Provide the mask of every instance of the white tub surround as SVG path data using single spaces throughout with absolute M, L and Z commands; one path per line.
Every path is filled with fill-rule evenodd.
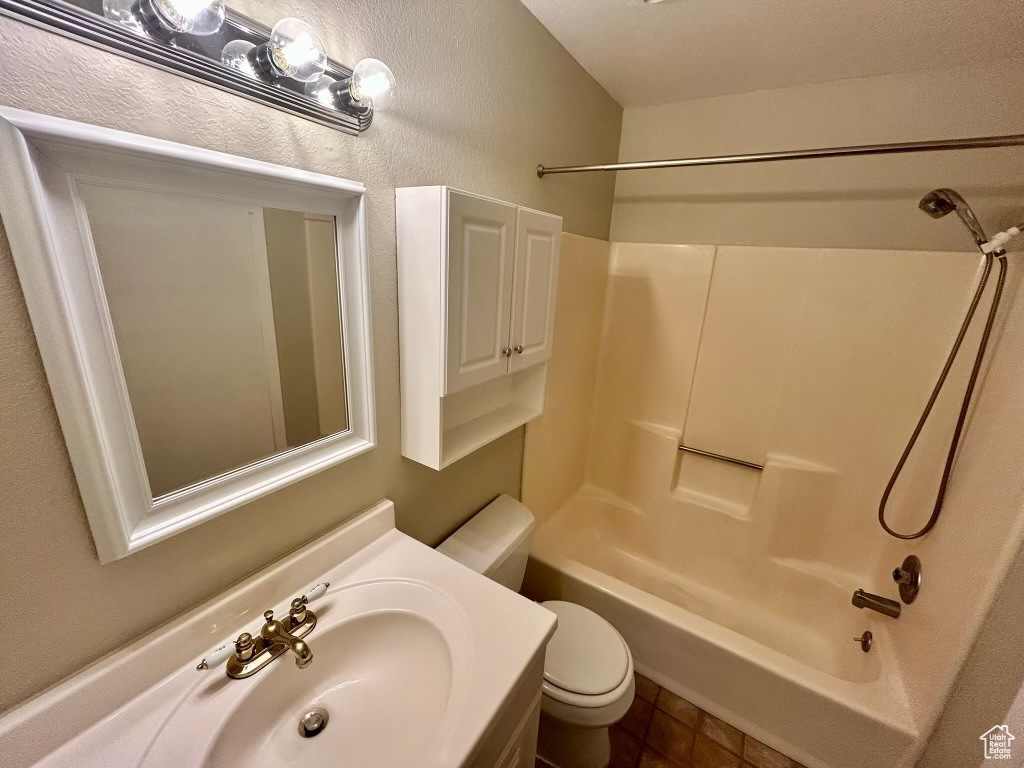
M 323 762 L 335 737 L 347 746 L 346 758 L 355 764 L 520 767 L 532 766 L 545 645 L 556 627 L 554 615 L 395 530 L 393 503 L 385 501 L 220 596 L 0 718 L 0 738 L 8 768 L 60 768 L 197 767 L 271 763 L 300 755 L 309 766 Z M 300 670 L 286 654 L 251 678 L 230 680 L 222 667 L 202 672 L 195 669 L 205 651 L 245 631 L 258 632 L 264 608 L 286 616 L 289 600 L 315 581 L 330 581 L 328 593 L 313 604 L 319 622 L 307 639 L 314 656 L 311 666 Z M 301 739 L 297 732 L 298 716 L 314 705 L 326 706 L 334 718 L 316 739 Z
M 629 645 L 638 671 L 666 688 L 810 768 L 839 768 L 850 765 L 874 768 L 904 767 L 919 735 L 895 655 L 887 618 L 847 610 L 851 588 L 839 582 L 829 583 L 784 563 L 765 563 L 758 568 L 700 556 L 698 539 L 685 535 L 685 526 L 629 506 L 598 490 L 585 488 L 537 533 L 523 593 L 538 599 L 564 599 L 584 605 L 614 624 Z M 866 629 L 873 631 L 876 643 L 869 654 L 850 641 Z
M 1022 330 L 1015 313 L 1003 311 L 953 472 L 941 524 L 920 542 L 896 541 L 876 521 L 879 498 L 959 329 L 982 268 L 978 253 L 847 250 L 633 243 L 613 243 L 602 305 L 595 297 L 555 330 L 555 349 L 583 338 L 597 367 L 593 385 L 556 366 L 548 373 L 547 411 L 528 428 L 522 499 L 541 519 L 526 579 L 526 595 L 576 601 L 610 620 L 629 642 L 641 673 L 809 768 L 908 768 L 915 763 L 1022 535 L 1020 501 L 1024 477 L 1012 463 Z M 969 365 L 958 363 L 890 501 L 891 523 L 901 530 L 921 527 L 935 493 Z M 897 620 L 851 605 L 857 588 L 895 599 L 892 570 L 912 553 L 924 563 L 924 588 Z M 569 285 L 590 278 L 593 267 L 567 257 L 559 279 Z M 572 423 L 553 424 L 549 415 L 574 407 L 581 396 L 592 405 Z M 586 445 L 583 469 L 578 455 L 547 447 L 550 442 L 571 439 Z M 867 629 L 875 636 L 868 654 L 855 641 Z M 978 323 L 965 339 L 965 349 L 977 349 Z M 589 336 L 578 330 L 589 317 Z

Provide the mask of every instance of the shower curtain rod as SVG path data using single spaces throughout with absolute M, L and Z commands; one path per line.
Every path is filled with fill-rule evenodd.
M 550 174 L 636 170 L 768 162 L 785 160 L 927 152 L 1018 146 L 1024 145 L 1024 134 L 913 142 L 852 146 L 746 154 L 588 165 L 548 167 L 537 165 L 537 174 L 540 178 Z

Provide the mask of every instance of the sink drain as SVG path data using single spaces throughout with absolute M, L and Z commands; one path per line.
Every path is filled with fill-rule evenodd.
M 299 719 L 298 730 L 301 737 L 310 738 L 317 735 L 323 731 L 327 724 L 329 719 L 329 715 L 326 709 L 317 707 L 307 712 Z

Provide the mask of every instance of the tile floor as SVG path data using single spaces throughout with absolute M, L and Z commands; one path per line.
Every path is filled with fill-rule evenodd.
M 799 764 L 644 677 L 636 675 L 636 697 L 626 716 L 611 728 L 611 768 L 802 768 Z M 553 768 L 538 758 L 536 768 Z

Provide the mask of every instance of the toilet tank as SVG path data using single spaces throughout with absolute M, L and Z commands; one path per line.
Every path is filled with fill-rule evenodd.
M 530 537 L 535 527 L 533 515 L 522 503 L 507 495 L 503 494 L 474 516 L 437 547 L 438 551 L 518 593 L 522 585 L 529 552 Z

